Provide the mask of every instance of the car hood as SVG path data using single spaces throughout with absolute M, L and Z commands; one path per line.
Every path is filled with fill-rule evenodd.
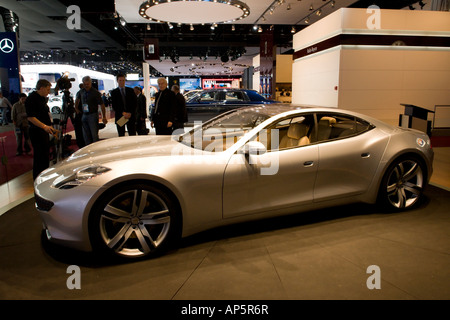
M 73 154 L 67 159 L 63 161 L 65 165 L 77 162 L 100 163 L 106 163 L 111 161 L 115 161 L 141 157 L 146 157 L 169 156 L 173 154 L 175 150 L 188 147 L 180 143 L 173 136 L 137 136 L 133 137 L 124 137 L 109 139 L 91 144 L 79 150 Z

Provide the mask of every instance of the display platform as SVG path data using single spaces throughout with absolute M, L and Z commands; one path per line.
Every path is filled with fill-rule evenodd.
M 450 192 L 431 185 L 426 190 L 426 201 L 416 210 L 395 214 L 382 213 L 375 206 L 361 205 L 349 205 L 273 219 L 224 227 L 201 233 L 183 240 L 180 247 L 158 258 L 130 263 L 116 263 L 100 260 L 92 254 L 78 252 L 41 242 L 41 223 L 32 199 L 21 204 L 0 217 L 0 300 L 37 299 L 55 299 L 59 300 L 82 299 L 215 300 L 256 300 L 355 299 L 450 300 Z M 74 281 L 74 266 L 79 267 L 79 289 L 67 287 Z M 378 275 L 379 289 L 368 287 Z M 380 268 L 376 275 L 374 266 Z

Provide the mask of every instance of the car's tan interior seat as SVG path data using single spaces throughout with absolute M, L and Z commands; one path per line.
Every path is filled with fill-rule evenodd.
M 307 125 L 298 123 L 295 123 L 290 125 L 286 135 L 281 139 L 279 147 L 281 149 L 293 147 L 306 145 L 310 143 L 310 141 L 308 137 L 307 138 L 308 127 Z
M 328 140 L 330 137 L 331 132 L 334 124 L 336 123 L 336 119 L 331 117 L 325 117 L 327 116 L 320 118 L 318 125 L 318 133 L 317 140 L 319 141 Z

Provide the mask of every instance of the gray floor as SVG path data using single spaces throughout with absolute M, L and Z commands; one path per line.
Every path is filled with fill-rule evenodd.
M 379 213 L 372 206 L 352 205 L 216 229 L 184 239 L 180 247 L 158 258 L 133 263 L 113 264 L 98 260 L 95 256 L 43 244 L 40 237 L 41 223 L 31 199 L 0 216 L 0 299 L 109 299 L 190 300 L 287 300 L 320 299 L 357 299 L 450 300 L 450 192 L 430 185 L 426 192 L 428 199 L 419 209 L 398 214 Z M 80 266 L 81 289 L 68 290 L 66 282 L 72 274 L 66 271 L 70 265 Z M 372 265 L 379 266 L 381 289 L 368 289 L 366 280 L 373 275 L 366 270 Z

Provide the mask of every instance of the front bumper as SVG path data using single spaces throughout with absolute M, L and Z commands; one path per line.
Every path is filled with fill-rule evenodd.
M 36 208 L 42 221 L 48 240 L 55 243 L 82 251 L 92 251 L 89 236 L 88 225 L 88 214 L 94 201 L 96 195 L 99 190 L 98 188 L 83 186 L 68 190 L 60 190 L 51 187 L 51 183 L 45 183 L 35 186 L 35 200 Z

